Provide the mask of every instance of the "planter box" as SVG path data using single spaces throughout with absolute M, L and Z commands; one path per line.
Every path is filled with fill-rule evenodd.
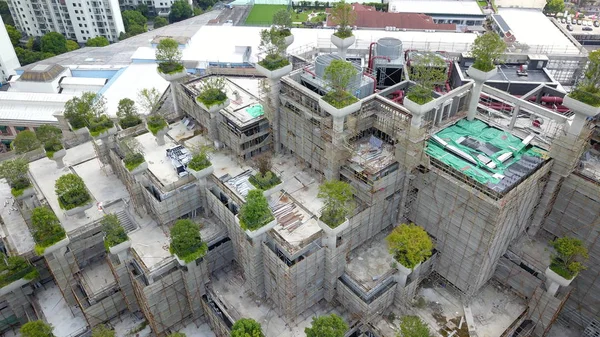
M 323 222 L 319 219 L 317 219 L 318 224 L 320 228 L 324 231 L 324 233 L 328 236 L 336 235 L 349 228 L 349 220 L 347 219 L 341 224 L 335 228 L 331 228 L 330 226 Z
M 84 135 L 89 134 L 89 131 L 87 127 L 83 127 L 78 129 L 74 129 L 69 122 L 69 126 L 72 131 L 73 132 L 77 135 Z
M 30 281 L 23 278 L 20 279 L 15 281 L 1 288 L 0 289 L 0 297 L 2 297 L 11 292 L 16 290 L 20 288 L 24 285 L 29 283 Z
M 206 177 L 214 172 L 214 168 L 212 165 L 198 171 L 191 169 L 188 165 L 187 169 L 189 173 L 199 180 Z
M 84 205 L 73 208 L 65 211 L 66 215 L 69 216 L 77 215 L 77 214 L 85 212 L 85 210 L 90 209 L 93 205 L 93 203 L 92 202 L 88 202 L 90 203 Z
M 111 247 L 109 247 L 109 252 L 114 255 L 115 255 L 128 249 L 131 247 L 131 242 L 132 241 L 128 240 L 121 243 Z
M 294 35 L 289 35 L 284 38 L 284 42 L 285 48 L 289 47 L 294 41 Z
M 550 281 L 556 283 L 561 286 L 565 287 L 570 285 L 570 284 L 576 276 L 576 275 L 571 279 L 570 280 L 566 279 L 555 272 L 548 267 L 545 272 L 546 278 Z
M 497 68 L 495 68 L 489 72 L 485 72 L 475 68 L 472 66 L 470 66 L 467 71 L 468 76 L 474 80 L 478 82 L 482 82 L 482 83 L 490 79 L 497 74 Z
M 43 255 L 46 256 L 47 256 L 60 249 L 65 247 L 70 243 L 70 239 L 67 237 L 65 237 L 65 238 L 51 246 L 45 248 Z
M 587 117 L 591 117 L 595 116 L 600 113 L 600 107 L 595 107 L 574 99 L 567 95 L 563 98 L 563 102 L 562 104 L 572 110 L 573 112 L 581 114 Z
M 411 121 L 411 125 L 417 127 L 421 126 L 422 117 L 428 112 L 434 109 L 438 103 L 435 99 L 429 102 L 422 105 L 418 104 L 411 100 L 407 97 L 405 97 L 403 103 L 404 107 L 408 109 L 413 116 Z
M 421 263 L 418 264 L 412 269 L 406 267 L 400 263 L 396 261 L 397 265 L 398 272 L 404 275 L 410 275 L 413 271 L 418 269 L 420 267 Z
M 349 48 L 356 41 L 356 37 L 353 35 L 347 38 L 342 39 L 332 34 L 331 37 L 331 42 L 338 48 L 343 50 Z
M 16 197 L 17 200 L 22 200 L 30 197 L 33 195 L 35 195 L 35 190 L 33 186 L 29 186 L 31 187 L 26 188 L 20 196 Z
M 357 111 L 361 109 L 362 103 L 361 99 L 357 102 L 349 105 L 343 108 L 339 109 L 333 106 L 321 98 L 319 98 L 319 104 L 320 108 L 324 110 L 328 113 L 334 117 L 344 117 Z
M 133 176 L 140 174 L 144 172 L 148 169 L 148 163 L 145 161 L 140 164 L 132 170 L 130 171 L 125 167 L 125 164 L 122 160 L 121 162 L 126 171 L 130 172 L 130 174 L 135 175 Z
M 170 81 L 175 81 L 182 78 L 186 77 L 188 75 L 186 70 L 185 67 L 180 71 L 175 73 L 169 74 L 162 73 L 157 66 L 157 71 L 160 76 L 167 81 L 172 82 Z
M 270 196 L 280 191 L 281 191 L 283 184 L 284 183 L 282 179 L 282 182 L 268 189 L 263 191 L 263 195 L 268 198 Z
M 99 140 L 107 138 L 109 136 L 116 134 L 117 130 L 116 123 L 113 127 L 101 133 L 97 136 L 93 136 L 93 137 L 95 140 Z
M 205 106 L 204 104 L 196 99 L 195 100 L 195 101 L 197 104 L 199 106 L 204 110 L 210 113 L 211 114 L 213 114 L 225 108 L 230 104 L 230 100 L 228 99 L 224 102 L 223 103 L 218 105 L 214 105 L 210 107 Z
M 54 153 L 52 157 L 53 158 L 49 158 L 46 151 L 43 151 L 46 153 L 46 157 L 47 157 L 52 160 L 58 160 L 63 158 L 66 154 L 66 150 L 64 148 L 62 149 L 54 152 Z
M 276 80 L 288 74 L 292 71 L 293 67 L 291 63 L 288 65 L 278 69 L 273 70 L 269 70 L 258 63 L 255 64 L 255 69 L 256 69 L 258 73 L 272 80 Z
M 252 231 L 248 230 L 245 230 L 246 235 L 250 238 L 253 239 L 261 235 L 274 228 L 277 224 L 277 219 L 275 218 L 274 220 L 266 224 L 260 228 L 256 230 Z M 238 215 L 235 216 L 236 224 L 241 227 L 239 220 Z

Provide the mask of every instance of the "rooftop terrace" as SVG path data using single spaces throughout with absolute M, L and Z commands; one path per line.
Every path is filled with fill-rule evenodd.
M 2 221 L 2 236 L 5 237 L 9 244 L 9 249 L 14 251 L 18 256 L 32 251 L 35 243 L 27 225 L 20 212 L 14 198 L 11 193 L 11 188 L 3 178 L 0 182 L 0 201 L 3 205 L 0 205 L 0 217 Z

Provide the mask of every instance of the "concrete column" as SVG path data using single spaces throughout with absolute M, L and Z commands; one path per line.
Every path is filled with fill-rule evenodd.
M 273 111 L 271 125 L 272 130 L 273 138 L 274 149 L 275 153 L 279 153 L 281 148 L 280 137 L 279 119 L 280 111 L 279 112 L 280 106 L 279 94 L 280 90 L 280 80 L 275 78 L 269 79 L 270 83 L 270 92 L 271 98 L 270 98 Z
M 158 145 L 160 146 L 165 145 L 165 140 L 164 138 L 168 131 L 168 126 L 167 126 L 160 130 L 159 130 L 155 136 L 157 144 Z
M 536 209 L 533 217 L 532 222 L 527 231 L 529 235 L 534 235 L 538 232 L 541 227 L 546 214 L 550 211 L 554 204 L 554 196 L 557 192 L 561 185 L 563 178 L 558 174 L 554 172 L 551 172 L 547 183 L 542 192 L 539 203 Z
M 211 213 L 208 207 L 207 197 L 206 195 L 207 191 L 206 190 L 208 186 L 207 178 L 205 176 L 204 178 L 198 179 L 198 183 L 200 195 L 200 202 L 206 216 L 210 216 L 212 214 Z
M 179 110 L 177 101 L 176 88 L 177 83 L 173 81 L 171 81 L 170 84 L 170 89 L 173 103 L 173 107 L 174 111 L 178 116 L 179 114 Z
M 218 117 L 219 113 L 217 112 L 213 112 L 215 113 L 210 113 L 210 118 L 208 130 L 208 138 L 212 140 L 213 140 L 215 148 L 219 149 L 221 144 L 219 139 L 218 124 Z
M 472 121 L 474 118 L 477 112 L 477 108 L 479 101 L 482 88 L 484 82 L 475 80 L 474 86 L 473 87 L 471 91 L 471 95 L 469 103 L 468 113 L 467 116 L 467 120 Z
M 343 116 L 334 116 L 333 119 L 333 129 L 335 133 L 342 133 L 344 130 L 344 125 L 345 117 Z

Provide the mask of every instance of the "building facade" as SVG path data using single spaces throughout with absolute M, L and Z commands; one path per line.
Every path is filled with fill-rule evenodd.
M 4 83 L 8 78 L 11 75 L 15 74 L 15 69 L 21 67 L 17 57 L 13 47 L 9 36 L 5 28 L 2 18 L 0 18 L 0 84 Z
M 71 39 L 83 44 L 89 39 L 98 36 L 103 36 L 112 42 L 116 42 L 120 33 L 125 31 L 118 0 L 99 0 L 89 1 L 85 0 L 67 1 L 31 0 L 10 0 L 8 4 L 15 24 L 19 30 L 29 36 L 42 36 L 49 32 L 58 32 L 64 35 L 67 39 Z

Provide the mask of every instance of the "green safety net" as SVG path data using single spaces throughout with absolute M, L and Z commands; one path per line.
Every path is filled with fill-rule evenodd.
M 245 109 L 248 114 L 252 117 L 255 118 L 264 115 L 264 113 L 263 106 L 259 104 L 252 106 Z
M 446 150 L 439 144 L 433 140 L 429 140 L 426 149 L 426 153 L 483 184 L 492 183 L 499 183 L 501 179 L 493 176 L 497 173 L 502 174 L 511 165 L 519 160 L 523 155 L 541 157 L 546 158 L 547 152 L 535 146 L 525 146 L 520 138 L 516 137 L 509 132 L 492 127 L 483 122 L 478 120 L 468 121 L 463 119 L 451 126 L 435 134 L 448 143 L 470 155 L 477 163 L 477 165 L 467 161 L 456 155 Z M 491 156 L 480 151 L 458 143 L 459 138 L 467 136 L 482 143 L 488 143 L 500 149 Z M 477 158 L 478 154 L 486 157 L 496 163 L 495 169 L 483 168 L 486 164 Z M 498 160 L 498 157 L 506 153 L 512 153 L 512 157 L 503 163 Z

